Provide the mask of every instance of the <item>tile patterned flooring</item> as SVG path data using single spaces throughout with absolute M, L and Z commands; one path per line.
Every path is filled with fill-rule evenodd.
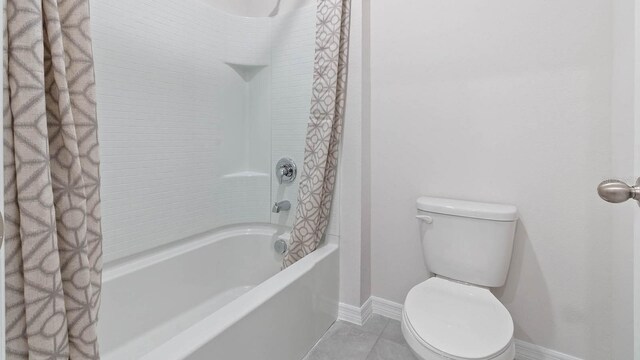
M 417 360 L 403 338 L 399 321 L 393 320 L 374 314 L 362 327 L 342 321 L 336 321 L 303 360 Z

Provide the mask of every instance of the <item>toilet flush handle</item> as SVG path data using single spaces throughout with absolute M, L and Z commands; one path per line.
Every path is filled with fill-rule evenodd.
M 433 218 L 431 216 L 425 215 L 416 215 L 416 218 L 423 221 L 428 224 L 431 224 L 433 222 Z

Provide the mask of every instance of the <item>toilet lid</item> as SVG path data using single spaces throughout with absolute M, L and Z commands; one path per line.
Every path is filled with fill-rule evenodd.
M 459 283 L 441 278 L 433 277 L 411 289 L 406 299 L 404 307 L 405 317 L 418 341 L 433 349 L 451 357 L 466 359 L 484 359 L 500 353 L 511 344 L 513 333 L 513 321 L 508 311 L 491 293 L 488 289 Z

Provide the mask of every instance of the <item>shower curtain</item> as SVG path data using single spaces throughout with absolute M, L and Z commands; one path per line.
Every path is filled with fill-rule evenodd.
M 345 104 L 348 56 L 348 43 L 350 19 L 350 0 L 318 0 L 316 16 L 316 39 L 312 95 L 310 117 L 307 131 L 304 160 L 298 194 L 298 204 L 289 249 L 283 260 L 283 267 L 289 266 L 316 249 L 328 225 L 332 196 L 335 185 L 338 157 L 338 147 L 343 125 Z
M 8 0 L 5 8 L 4 51 L 4 169 L 6 236 L 6 331 L 7 359 L 99 359 L 96 329 L 101 283 L 101 239 L 98 147 L 92 51 L 89 30 L 89 4 L 87 0 Z

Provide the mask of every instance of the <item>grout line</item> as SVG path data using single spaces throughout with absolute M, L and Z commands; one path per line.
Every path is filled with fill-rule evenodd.
M 413 353 L 407 344 L 398 342 L 391 339 L 383 338 L 383 334 L 393 321 L 399 321 L 379 314 L 375 314 L 387 320 L 378 335 L 371 331 L 363 329 L 365 324 L 359 325 L 343 320 L 337 319 L 327 330 L 305 356 L 302 360 L 307 360 L 308 356 L 322 343 L 328 340 L 329 336 L 335 329 L 336 324 L 340 321 L 346 326 L 353 328 L 372 335 L 376 335 L 375 341 L 370 349 L 364 354 L 365 358 L 358 358 L 358 360 L 367 360 L 382 339 L 407 349 L 412 353 Z M 351 343 L 344 344 L 348 347 Z M 330 359 L 333 360 L 339 360 L 337 359 Z
M 369 352 L 367 354 L 364 358 L 363 360 L 367 360 L 372 353 L 374 349 L 378 343 L 381 337 L 381 333 L 376 339 L 376 340 L 373 345 Z
M 387 321 L 381 332 L 377 335 L 376 340 L 371 348 L 364 358 L 363 360 L 364 360 L 368 359 L 371 354 L 378 343 L 384 331 L 389 324 L 389 320 L 390 319 L 386 318 Z M 362 326 L 359 327 L 363 328 L 364 327 L 364 323 Z M 371 317 L 369 317 L 369 322 L 371 319 Z

